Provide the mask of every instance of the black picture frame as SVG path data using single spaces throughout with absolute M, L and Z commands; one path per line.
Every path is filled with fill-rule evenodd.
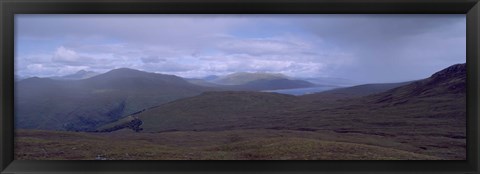
M 478 109 L 479 105 L 479 76 L 480 9 L 479 0 L 0 0 L 0 13 L 1 39 L 0 46 L 1 60 L 0 83 L 1 109 L 0 128 L 0 173 L 153 173 L 320 173 L 464 173 L 479 173 L 480 136 L 479 129 L 480 122 Z M 339 14 L 466 14 L 467 20 L 467 105 L 467 161 L 462 161 L 25 161 L 13 160 L 14 136 L 13 118 L 14 54 L 14 14 L 156 14 L 164 14 L 290 14 L 314 14 L 318 13 Z

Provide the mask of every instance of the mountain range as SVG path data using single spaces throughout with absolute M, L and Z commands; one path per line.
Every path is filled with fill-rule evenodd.
M 199 84 L 191 80 L 172 75 L 152 73 L 126 68 L 120 68 L 101 74 L 95 72 L 82 70 L 70 75 L 44 78 L 33 77 L 17 81 L 15 85 L 16 95 L 16 124 L 17 128 L 56 130 L 85 131 L 92 131 L 101 126 L 115 121 L 140 110 L 145 109 L 183 98 L 198 95 L 206 91 L 258 91 L 272 89 L 300 88 L 315 85 L 309 82 L 298 80 L 291 80 L 280 74 L 252 73 L 238 73 L 221 77 L 209 77 L 213 79 L 237 79 L 236 85 L 227 85 L 204 81 Z M 207 83 L 212 85 L 205 85 Z
M 278 73 L 265 73 L 259 72 L 255 73 L 243 72 L 237 72 L 239 73 L 234 73 L 212 79 L 211 81 L 219 84 L 230 85 L 239 85 L 244 84 L 258 80 L 265 80 L 284 79 L 290 79 L 290 78 L 282 74 Z
M 240 91 L 252 91 L 273 90 L 284 89 L 305 88 L 312 87 L 317 85 L 308 81 L 297 79 L 278 73 L 261 73 L 237 72 L 239 73 L 234 73 L 223 76 L 216 76 L 212 75 L 204 78 L 188 79 L 189 82 L 199 85 L 204 86 L 214 87 L 221 88 L 227 90 Z
M 240 130 L 271 130 L 280 133 L 290 131 L 301 131 L 305 134 L 329 131 L 331 136 L 339 136 L 370 137 L 372 140 L 348 140 L 352 141 L 376 141 L 389 140 L 381 146 L 407 149 L 411 152 L 441 157 L 445 159 L 465 159 L 466 141 L 466 69 L 465 64 L 457 64 L 442 70 L 425 79 L 403 83 L 363 85 L 332 90 L 310 95 L 296 96 L 274 93 L 247 91 L 223 91 L 205 92 L 199 95 L 174 101 L 141 111 L 97 129 L 97 131 L 106 132 L 127 128 L 142 132 L 156 133 L 169 132 L 216 132 Z
M 426 105 L 434 101 L 429 107 L 441 104 L 447 105 L 446 101 L 454 100 L 452 95 L 458 98 L 464 97 L 464 92 L 458 90 L 465 88 L 464 84 L 465 64 L 459 64 L 436 73 L 429 78 L 417 81 L 388 84 L 372 84 L 341 88 L 314 94 L 299 96 L 295 96 L 273 93 L 257 92 L 240 88 L 251 85 L 258 89 L 265 88 L 270 88 L 286 84 L 291 85 L 286 87 L 296 88 L 288 81 L 295 81 L 306 86 L 311 85 L 302 81 L 292 80 L 285 76 L 275 74 L 271 76 L 267 74 L 238 73 L 228 78 L 217 77 L 211 79 L 234 79 L 244 75 L 251 76 L 247 79 L 225 88 L 225 85 L 210 87 L 193 84 L 182 78 L 177 76 L 145 72 L 126 68 L 117 69 L 86 79 L 65 81 L 46 78 L 31 78 L 20 81 L 16 85 L 17 108 L 16 117 L 16 125 L 20 128 L 37 129 L 86 131 L 99 131 L 112 130 L 112 127 L 124 128 L 123 124 L 136 121 L 137 126 L 136 130 L 151 131 L 186 130 L 216 130 L 244 128 L 264 128 L 266 123 L 274 127 L 293 127 L 292 129 L 308 129 L 318 121 L 312 120 L 308 123 L 296 122 L 301 119 L 321 119 L 323 123 L 318 125 L 325 125 L 325 118 L 314 115 L 338 115 L 345 108 L 360 113 L 366 109 L 389 103 L 388 107 L 383 105 L 380 110 L 399 105 L 406 106 L 413 102 L 412 108 L 417 105 Z M 333 120 L 345 119 L 349 117 L 340 117 Z M 334 114 L 330 114 L 334 110 L 339 110 Z M 356 121 L 360 118 L 349 118 Z M 252 75 L 261 78 L 251 78 Z M 419 111 L 415 114 L 425 113 Z M 294 126 L 305 124 L 299 127 Z
M 93 130 L 98 126 L 114 121 L 142 109 L 155 106 L 181 98 L 197 95 L 203 92 L 208 91 L 217 90 L 210 88 L 192 84 L 177 76 L 143 72 L 136 70 L 124 68 L 114 70 L 90 78 L 78 80 L 56 80 L 48 78 L 39 78 L 35 77 L 19 81 L 15 84 L 16 96 L 16 110 L 15 115 L 17 128 L 83 131 Z
M 47 77 L 49 78 L 57 80 L 78 80 L 85 79 L 101 74 L 93 71 L 80 70 L 75 73 L 63 76 L 59 76 Z
M 370 84 L 339 88 L 313 94 L 296 96 L 270 92 L 225 88 L 242 86 L 253 82 L 266 81 L 275 85 L 276 80 L 297 80 L 288 78 L 259 79 L 255 78 L 241 84 L 205 86 L 196 85 L 181 77 L 122 68 L 82 80 L 56 80 L 48 78 L 30 78 L 16 82 L 15 125 L 17 129 L 36 129 L 86 131 L 81 133 L 69 133 L 57 131 L 38 131 L 34 130 L 20 131 L 24 135 L 20 139 L 22 156 L 32 154 L 37 157 L 46 158 L 44 150 L 38 149 L 33 153 L 28 148 L 48 145 L 49 149 L 57 146 L 52 139 L 57 139 L 66 145 L 57 153 L 82 153 L 91 152 L 91 147 L 96 147 L 100 139 L 105 140 L 101 146 L 109 146 L 93 153 L 107 153 L 110 159 L 130 159 L 125 150 L 116 151 L 110 141 L 125 143 L 120 149 L 136 149 L 141 144 L 148 143 L 138 158 L 143 159 L 152 152 L 152 147 L 164 149 L 154 157 L 170 152 L 170 156 L 165 159 L 175 159 L 179 156 L 183 159 L 189 159 L 193 150 L 202 154 L 192 155 L 201 159 L 223 159 L 227 153 L 227 159 L 272 159 L 272 155 L 287 159 L 315 159 L 327 155 L 326 159 L 337 159 L 338 155 L 354 155 L 344 159 L 376 159 L 378 150 L 385 152 L 395 150 L 399 153 L 383 153 L 380 159 L 466 159 L 466 64 L 457 64 L 444 69 L 424 79 L 400 83 Z M 72 146 L 86 143 L 90 145 L 82 151 L 72 150 Z M 71 142 L 63 142 L 66 135 L 80 137 Z M 91 154 L 79 159 L 91 159 Z M 79 157 L 67 156 L 76 160 Z M 222 77 L 213 77 L 209 80 L 217 79 Z M 182 146 L 191 148 L 186 151 Z
M 137 126 L 146 132 L 179 131 L 201 131 L 247 129 L 267 128 L 272 129 L 317 130 L 327 129 L 342 132 L 353 132 L 369 134 L 409 134 L 401 130 L 414 130 L 422 133 L 461 137 L 465 136 L 464 124 L 466 111 L 465 104 L 465 64 L 459 64 L 445 69 L 425 79 L 403 83 L 357 86 L 329 91 L 311 95 L 295 96 L 273 93 L 241 91 L 228 91 L 206 92 L 199 95 L 170 102 L 129 116 L 129 120 L 140 120 L 142 124 Z M 322 97 L 330 96 L 341 95 L 331 100 L 322 100 Z M 116 126 L 129 122 L 124 120 L 109 126 Z M 112 128 L 107 126 L 102 129 Z M 344 93 L 336 93 L 341 90 Z

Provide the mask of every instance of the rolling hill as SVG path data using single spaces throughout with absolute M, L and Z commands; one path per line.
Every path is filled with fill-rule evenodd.
M 17 83 L 16 89 L 23 92 L 17 94 L 16 107 L 21 106 L 22 110 L 16 110 L 16 128 L 85 131 L 95 131 L 104 133 L 80 133 L 85 140 L 75 139 L 75 141 L 92 142 L 90 135 L 103 136 L 110 141 L 129 141 L 123 148 L 132 149 L 138 141 L 150 143 L 147 149 L 160 148 L 158 153 L 171 152 L 167 159 L 177 158 L 180 154 L 188 156 L 191 150 L 182 149 L 180 144 L 191 143 L 200 153 L 192 156 L 201 159 L 271 159 L 275 158 L 298 159 L 316 159 L 320 156 L 328 156 L 328 159 L 337 159 L 332 154 L 344 153 L 349 155 L 345 159 L 375 159 L 368 151 L 382 151 L 381 159 L 393 154 L 395 159 L 449 159 L 462 160 L 466 159 L 466 64 L 457 64 L 442 70 L 425 79 L 405 83 L 364 85 L 334 90 L 333 96 L 340 91 L 344 97 L 323 100 L 329 97 L 328 92 L 302 96 L 296 96 L 274 93 L 247 91 L 221 91 L 225 89 L 203 87 L 192 84 L 177 76 L 149 73 L 128 69 L 118 69 L 88 79 L 65 82 L 46 78 L 28 78 Z M 50 140 L 43 142 L 28 138 L 20 140 L 20 148 L 39 143 L 54 147 Z M 304 151 L 302 144 L 308 144 L 321 151 Z M 109 151 L 112 159 L 131 158 L 120 156 L 114 151 Z M 45 158 L 40 150 L 36 157 Z M 134 153 L 140 155 L 147 152 L 140 150 Z M 55 132 L 45 132 L 45 135 L 55 135 Z M 124 133 L 130 128 L 137 132 Z M 123 137 L 117 140 L 111 135 Z M 79 159 L 91 159 L 91 155 Z M 152 134 L 161 137 L 151 138 Z M 26 133 L 36 133 L 32 130 Z M 329 148 L 333 146 L 342 148 Z
M 325 85 L 342 86 L 342 87 L 353 86 L 362 84 L 366 84 L 364 83 L 348 79 L 343 78 L 327 77 L 311 77 L 309 78 L 302 78 L 299 80 L 303 80 L 311 82 L 315 84 Z
M 457 159 L 464 159 L 464 154 L 456 152 L 465 152 L 466 124 L 465 64 L 459 64 L 447 68 L 434 74 L 429 78 L 405 84 L 383 85 L 381 89 L 386 91 L 369 95 L 352 98 L 332 100 L 313 100 L 287 95 L 273 93 L 251 92 L 209 92 L 196 96 L 178 100 L 158 106 L 130 116 L 130 119 L 141 121 L 140 128 L 145 132 L 194 131 L 217 131 L 254 129 L 291 130 L 313 132 L 327 130 L 340 134 L 356 134 L 388 138 L 397 143 L 406 143 L 416 148 L 424 154 L 431 155 L 435 154 L 440 156 Z M 396 85 L 400 86 L 390 89 L 385 89 Z M 457 150 L 447 150 L 448 148 Z
M 296 97 L 288 95 L 261 92 L 229 91 L 223 92 L 206 92 L 196 97 L 185 98 L 152 108 L 134 115 L 134 117 L 140 119 L 143 123 L 141 126 L 144 131 L 152 132 L 159 131 L 186 130 L 221 130 L 249 126 L 242 124 L 246 121 L 252 121 L 260 123 L 262 120 L 269 121 L 269 117 L 285 109 L 284 108 L 295 104 Z M 125 120 L 120 120 L 115 126 L 119 124 L 125 123 Z M 131 118 L 124 118 L 130 121 Z M 107 129 L 110 127 L 102 127 Z
M 213 83 L 203 79 L 191 78 L 186 78 L 184 79 L 190 83 L 201 86 L 212 87 L 226 87 L 226 85 L 224 85 Z
M 200 79 L 187 79 L 187 81 L 193 84 L 203 86 L 209 87 L 213 87 L 224 90 L 229 91 L 257 91 L 272 90 L 287 89 L 306 88 L 310 87 L 319 86 L 306 81 L 300 80 L 285 79 L 281 78 L 282 79 L 263 79 L 251 81 L 243 84 L 237 85 L 224 85 L 210 82 Z
M 402 86 L 412 83 L 412 81 L 408 82 L 393 83 L 373 84 L 367 84 L 354 86 L 350 87 L 338 88 L 322 92 L 311 94 L 309 94 L 301 96 L 303 99 L 312 101 L 327 100 L 335 100 L 347 98 L 361 97 L 370 95 L 378 93 L 384 92 L 391 89 Z
M 124 117 L 140 110 L 154 106 L 181 98 L 194 96 L 206 91 L 215 89 L 194 85 L 177 76 L 143 72 L 125 68 L 110 70 L 106 73 L 89 78 L 80 80 L 55 80 L 47 78 L 31 78 L 20 81 L 15 84 L 16 96 L 16 110 L 15 114 L 17 128 L 34 129 L 59 130 L 86 131 L 93 130 L 97 127 Z
M 263 79 L 251 81 L 241 85 L 240 84 L 238 88 L 242 89 L 259 91 L 266 90 L 291 89 L 298 88 L 304 88 L 311 87 L 315 86 L 315 84 L 305 81 L 301 80 L 297 80 L 282 78 L 279 79 Z
M 465 110 L 462 104 L 465 97 L 465 72 L 461 65 L 455 65 L 439 72 L 426 79 L 413 82 L 398 83 L 392 84 L 365 85 L 337 90 L 358 98 L 350 100 L 336 100 L 325 103 L 319 102 L 311 102 L 310 97 L 324 97 L 318 94 L 309 95 L 307 100 L 304 96 L 298 97 L 274 93 L 250 92 L 235 92 L 231 91 L 219 92 L 209 92 L 193 97 L 174 101 L 142 112 L 135 116 L 144 122 L 142 126 L 147 131 L 183 130 L 204 129 L 224 129 L 220 127 L 243 128 L 262 127 L 262 120 L 267 121 L 271 119 L 286 121 L 282 126 L 295 125 L 293 120 L 305 117 L 312 119 L 317 119 L 322 117 L 310 118 L 314 115 L 325 113 L 327 115 L 337 115 L 343 112 L 347 113 L 361 111 L 372 108 L 383 111 L 395 110 L 401 106 L 422 109 L 434 107 L 439 104 L 455 101 L 449 108 L 453 113 Z M 409 115 L 421 113 L 432 114 L 423 112 L 399 114 L 400 115 Z M 410 103 L 404 101 L 409 99 L 416 102 Z M 408 120 L 403 116 L 398 118 Z M 382 107 L 387 104 L 391 107 Z M 448 76 L 441 74 L 450 74 Z M 276 122 L 271 124 L 280 124 Z M 355 120 L 359 118 L 351 118 Z M 303 123 L 307 125 L 311 123 Z
M 288 77 L 282 74 L 274 73 L 264 73 L 256 72 L 258 73 L 241 72 L 237 72 L 239 73 L 235 73 L 220 77 L 215 78 L 212 82 L 225 85 L 239 85 L 248 83 L 253 81 L 260 80 L 282 79 L 289 79 Z
M 240 73 L 235 73 L 224 76 L 208 76 L 202 79 L 188 79 L 189 82 L 195 84 L 203 86 L 220 88 L 225 90 L 234 91 L 255 91 L 272 90 L 285 89 L 304 88 L 316 86 L 316 85 L 312 83 L 307 81 L 294 79 L 286 76 L 282 74 L 274 73 L 258 73 L 238 72 Z

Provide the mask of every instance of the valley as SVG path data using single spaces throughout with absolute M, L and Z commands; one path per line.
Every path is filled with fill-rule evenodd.
M 400 83 L 380 84 L 368 84 L 349 87 L 341 87 L 316 93 L 297 96 L 263 91 L 270 90 L 314 87 L 313 83 L 277 75 L 255 74 L 255 78 L 238 78 L 241 74 L 201 81 L 197 79 L 195 83 L 173 76 L 122 69 L 69 83 L 47 79 L 26 79 L 17 83 L 26 91 L 19 96 L 20 102 L 18 106 L 30 108 L 17 114 L 19 128 L 16 133 L 16 159 L 95 159 L 99 156 L 110 160 L 147 159 L 155 160 L 166 159 L 290 159 L 298 160 L 313 159 L 353 160 L 406 159 L 429 160 L 433 159 L 452 160 L 462 160 L 466 158 L 466 64 L 457 64 L 444 69 L 425 79 Z M 89 129 L 65 129 L 66 123 Z M 61 103 L 61 109 L 47 107 L 60 107 L 46 101 Z M 84 101 L 84 106 L 73 106 Z M 37 84 L 35 89 L 30 89 L 33 83 Z M 49 116 L 39 117 L 38 112 Z M 51 98 L 39 97 L 46 94 Z

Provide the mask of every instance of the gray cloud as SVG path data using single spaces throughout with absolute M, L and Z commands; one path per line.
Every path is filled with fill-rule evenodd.
M 461 15 L 16 15 L 16 41 L 17 45 L 16 70 L 20 75 L 40 76 L 64 75 L 82 69 L 104 72 L 114 68 L 129 67 L 143 70 L 191 77 L 214 74 L 218 75 L 241 71 L 278 72 L 293 76 L 312 77 L 319 76 L 340 77 L 369 82 L 392 82 L 423 78 L 440 69 L 455 63 L 465 62 L 465 17 Z
M 364 79 L 370 79 L 370 81 L 397 81 L 406 80 L 429 76 L 433 71 L 438 70 L 452 64 L 465 62 L 466 58 L 466 54 L 465 19 L 463 15 L 363 15 L 359 16 L 347 15 L 349 17 L 334 16 L 322 22 L 315 23 L 306 21 L 306 29 L 314 33 L 325 41 L 341 49 L 354 55 L 356 62 L 338 69 L 337 73 L 351 78 Z M 371 73 L 373 72 L 384 72 L 382 73 Z
M 148 56 L 140 58 L 142 61 L 142 62 L 147 64 L 150 63 L 157 63 L 167 61 L 164 59 L 160 58 L 157 56 Z

